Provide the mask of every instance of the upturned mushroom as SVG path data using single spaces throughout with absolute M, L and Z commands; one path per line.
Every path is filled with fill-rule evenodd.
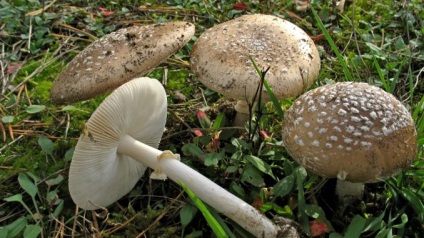
M 135 77 L 139 76 L 158 65 L 163 61 L 182 47 L 189 41 L 194 33 L 195 29 L 193 24 L 185 22 L 171 22 L 151 25 L 135 26 L 124 28 L 106 35 L 93 42 L 74 58 L 62 71 L 52 85 L 51 94 L 52 103 L 61 104 L 77 102 L 93 98 L 106 92 L 114 89 Z
M 409 167 L 415 158 L 417 151 L 417 135 L 413 120 L 407 109 L 392 95 L 377 87 L 364 83 L 345 82 L 326 85 L 307 92 L 294 101 L 292 106 L 285 114 L 283 129 L 283 140 L 288 152 L 294 159 L 308 170 L 325 177 L 338 177 L 336 191 L 341 201 L 347 196 L 361 197 L 364 187 L 364 183 L 372 183 L 381 181 Z
M 278 99 L 297 96 L 302 93 L 313 84 L 319 73 L 320 65 L 320 59 L 318 51 L 313 41 L 303 30 L 290 22 L 275 16 L 259 14 L 253 14 L 240 17 L 217 25 L 204 32 L 193 46 L 190 56 L 191 69 L 195 76 L 207 87 L 227 97 L 239 100 L 236 106 L 237 115 L 234 124 L 242 125 L 249 116 L 248 105 L 254 103 L 253 98 L 260 83 L 260 79 L 251 61 L 251 57 L 261 70 L 270 67 L 266 75 L 266 79 Z M 265 89 L 261 89 L 264 101 L 268 98 Z
M 205 202 L 226 216 L 257 237 L 276 237 L 280 229 L 256 209 L 191 168 L 180 161 L 178 156 L 168 151 L 156 150 L 164 129 L 166 118 L 167 99 L 164 88 L 157 80 L 148 78 L 138 78 L 130 81 L 121 86 L 109 95 L 96 110 L 86 124 L 90 137 L 81 135 L 77 144 L 71 164 L 69 176 L 69 188 L 72 199 L 81 208 L 91 210 L 107 206 L 114 202 L 130 191 L 145 171 L 146 166 L 155 170 L 155 177 L 163 178 L 167 177 L 178 183 L 182 182 Z

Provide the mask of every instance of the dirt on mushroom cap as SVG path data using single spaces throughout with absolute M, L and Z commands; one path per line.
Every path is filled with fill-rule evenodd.
M 324 177 L 346 176 L 345 179 L 352 182 L 376 182 L 393 175 L 410 166 L 417 153 L 417 135 L 412 117 L 405 107 L 392 95 L 374 86 L 364 83 L 354 83 L 347 82 L 327 85 L 310 91 L 299 97 L 285 115 L 283 130 L 283 137 L 284 143 L 290 155 L 306 168 Z
M 251 56 L 261 69 L 270 68 L 266 76 L 269 84 L 278 98 L 285 98 L 298 95 L 303 92 L 311 85 L 318 75 L 320 67 L 320 60 L 318 52 L 312 40 L 303 30 L 291 23 L 275 16 L 258 14 L 245 15 L 230 21 L 219 24 L 204 32 L 193 47 L 190 58 L 192 70 L 203 84 L 227 97 L 250 100 L 253 96 L 259 83 L 260 79 L 250 59 Z
M 171 22 L 160 24 L 128 27 L 109 34 L 97 40 L 87 47 L 70 62 L 62 71 L 53 84 L 51 91 L 52 102 L 58 104 L 71 103 L 89 99 L 102 94 L 119 86 L 133 78 L 142 74 L 155 67 L 186 44 L 191 38 L 195 30 L 193 24 L 185 22 Z

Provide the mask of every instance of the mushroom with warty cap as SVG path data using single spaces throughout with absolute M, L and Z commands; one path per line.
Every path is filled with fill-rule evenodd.
M 249 115 L 247 103 L 251 103 L 257 89 L 260 83 L 260 79 L 251 61 L 251 57 L 259 67 L 264 69 L 270 67 L 266 75 L 266 79 L 278 99 L 297 96 L 302 93 L 313 84 L 319 73 L 320 67 L 320 59 L 318 51 L 313 41 L 303 30 L 290 22 L 272 15 L 254 14 L 252 15 L 245 15 L 217 25 L 204 32 L 195 43 L 190 54 L 191 69 L 197 78 L 207 87 L 229 98 L 234 98 L 239 100 L 236 106 L 237 114 L 235 124 L 240 125 L 237 117 L 242 116 L 241 125 Z M 265 90 L 264 89 L 263 100 L 268 98 Z
M 56 104 L 62 104 L 75 102 L 90 99 L 116 88 L 122 84 L 144 73 L 158 65 L 168 57 L 177 51 L 189 41 L 195 32 L 195 28 L 193 24 L 185 22 L 171 22 L 151 25 L 135 26 L 124 28 L 106 35 L 93 42 L 74 58 L 62 71 L 52 85 L 51 94 L 52 102 Z
M 345 195 L 361 197 L 363 190 L 363 183 L 374 183 L 385 179 L 407 168 L 412 164 L 417 152 L 417 135 L 413 120 L 407 109 L 392 95 L 377 87 L 364 83 L 343 82 L 323 86 L 307 92 L 294 101 L 292 106 L 285 114 L 283 129 L 283 140 L 288 152 L 294 159 L 308 170 L 325 177 L 338 177 L 336 189 L 340 199 L 344 199 Z
M 257 237 L 276 237 L 280 231 L 279 227 L 272 222 L 257 210 L 239 198 L 224 189 L 180 161 L 178 156 L 168 151 L 162 152 L 154 147 L 157 147 L 163 132 L 165 124 L 167 103 L 165 91 L 162 86 L 157 80 L 148 78 L 138 78 L 125 83 L 109 95 L 96 110 L 86 124 L 90 137 L 81 135 L 75 149 L 70 168 L 69 179 L 69 188 L 72 199 L 80 208 L 92 210 L 109 205 L 128 193 L 145 171 L 146 166 L 155 170 L 156 177 L 163 178 L 164 174 L 177 183 L 182 182 L 196 194 L 202 200 L 226 216 Z

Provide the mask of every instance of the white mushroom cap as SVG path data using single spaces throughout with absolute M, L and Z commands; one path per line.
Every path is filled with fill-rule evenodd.
M 277 98 L 285 98 L 299 95 L 312 85 L 319 73 L 320 65 L 320 57 L 313 41 L 302 29 L 287 21 L 275 16 L 258 14 L 253 15 L 245 15 L 230 21 L 219 24 L 209 29 L 202 34 L 192 48 L 191 57 L 191 68 L 196 76 L 205 86 L 230 98 L 251 101 L 259 84 L 260 79 L 250 59 L 251 56 L 261 70 L 271 67 L 265 77 Z M 267 95 L 264 90 L 263 96 Z
M 307 92 L 297 99 L 285 115 L 283 129 L 283 141 L 290 155 L 307 169 L 325 177 L 335 177 L 356 183 L 376 182 L 391 176 L 410 166 L 417 153 L 417 135 L 413 120 L 407 109 L 392 95 L 379 88 L 363 83 L 344 82 L 326 85 Z
M 137 78 L 121 86 L 105 99 L 103 103 L 98 107 L 86 124 L 89 135 L 81 135 L 75 149 L 69 172 L 69 186 L 71 197 L 79 207 L 90 210 L 108 206 L 129 192 L 144 173 L 147 167 L 140 162 L 126 155 L 116 152 L 122 136 L 128 135 L 150 146 L 157 148 L 163 133 L 166 120 L 167 100 L 165 90 L 158 80 L 147 78 Z
M 186 22 L 170 22 L 161 24 L 136 26 L 121 29 L 115 32 L 110 33 L 95 41 L 74 58 L 63 70 L 53 84 L 51 91 L 52 102 L 58 104 L 71 103 L 89 99 L 114 89 L 133 78 L 145 73 L 159 64 L 186 44 L 191 38 L 195 31 L 194 25 Z

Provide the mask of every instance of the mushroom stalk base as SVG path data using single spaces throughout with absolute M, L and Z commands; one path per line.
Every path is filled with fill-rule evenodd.
M 244 127 L 244 126 L 247 120 L 248 121 L 250 116 L 249 111 L 249 106 L 246 100 L 238 100 L 236 106 L 235 104 L 236 115 L 233 123 L 235 127 L 236 126 L 239 126 Z
M 160 169 L 160 171 L 168 176 L 172 180 L 178 183 L 182 182 L 200 198 L 206 203 L 238 224 L 256 237 L 276 237 L 279 229 L 274 223 L 257 210 L 236 196 L 216 184 L 198 172 L 176 159 L 168 158 L 160 158 L 163 152 L 140 142 L 126 134 L 120 141 L 118 148 L 118 153 L 123 153 L 141 162 L 147 166 L 155 170 Z
M 362 183 L 353 183 L 345 180 L 337 179 L 336 189 L 336 193 L 338 198 L 341 205 L 342 211 L 347 207 L 352 204 L 355 200 L 363 198 L 362 197 L 362 196 L 364 189 L 364 184 Z

